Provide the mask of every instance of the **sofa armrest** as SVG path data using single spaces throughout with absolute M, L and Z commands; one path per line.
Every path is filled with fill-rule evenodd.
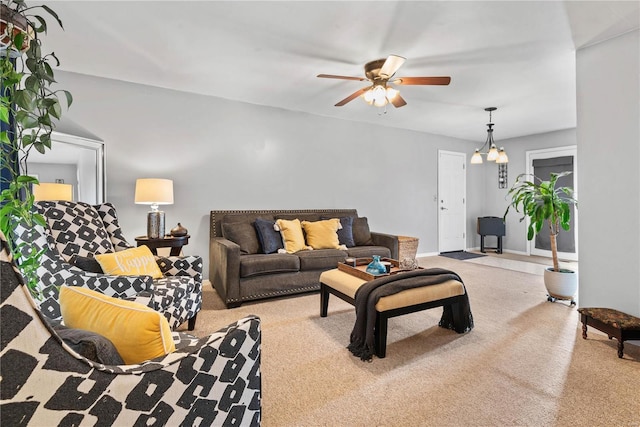
M 241 302 L 240 297 L 240 246 L 231 241 L 221 237 L 215 237 L 210 239 L 209 264 L 209 278 L 211 283 L 225 303 L 228 308 L 239 306 Z
M 389 248 L 391 253 L 391 258 L 397 260 L 399 253 L 398 236 L 389 234 L 375 232 L 371 232 L 371 236 L 373 241 L 376 246 L 383 246 Z

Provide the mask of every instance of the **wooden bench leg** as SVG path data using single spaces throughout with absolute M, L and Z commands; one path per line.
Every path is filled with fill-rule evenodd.
M 320 316 L 323 317 L 327 317 L 328 309 L 329 295 L 328 286 L 321 282 L 320 287 L 320 297 L 321 295 L 320 302 L 321 306 L 320 307 Z
M 388 323 L 388 318 L 383 313 L 377 312 L 376 316 L 375 337 L 375 353 L 378 358 L 386 358 L 387 333 Z

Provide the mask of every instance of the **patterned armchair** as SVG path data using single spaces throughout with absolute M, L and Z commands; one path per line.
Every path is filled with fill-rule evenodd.
M 2 337 L 0 345 L 0 424 L 8 426 L 43 425 L 188 425 L 244 425 L 259 426 L 261 419 L 261 341 L 260 318 L 248 316 L 205 338 L 198 339 L 182 332 L 174 332 L 174 337 L 180 341 L 175 352 L 140 364 L 109 366 L 97 363 L 83 357 L 70 348 L 51 328 L 35 305 L 8 253 L 4 236 L 0 233 L 0 260 Z
M 61 316 L 58 300 L 58 287 L 64 284 L 71 286 L 83 286 L 110 296 L 134 300 L 163 313 L 172 329 L 188 321 L 188 330 L 194 330 L 196 317 L 202 302 L 202 260 L 201 256 L 155 257 L 164 277 L 155 280 L 148 276 L 117 276 L 88 272 L 68 263 L 73 256 L 91 257 L 95 255 L 119 251 L 132 247 L 125 238 L 119 225 L 115 208 L 109 202 L 94 206 L 81 202 L 59 201 L 44 201 L 35 203 L 36 208 L 45 217 L 48 227 L 18 228 L 15 233 L 16 242 L 33 242 L 38 249 L 45 249 L 37 273 L 39 277 L 43 299 L 35 301 L 44 315 L 54 320 L 59 320 Z

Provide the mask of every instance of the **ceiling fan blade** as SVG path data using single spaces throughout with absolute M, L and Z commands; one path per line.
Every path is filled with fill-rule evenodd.
M 364 81 L 368 79 L 358 77 L 344 76 L 336 75 L 322 74 L 320 74 L 316 77 L 323 78 L 327 78 L 340 79 L 349 80 Z
M 379 72 L 379 76 L 387 79 L 393 76 L 406 60 L 406 58 L 396 55 L 389 55 L 389 56 L 384 63 Z
M 447 77 L 403 77 L 395 80 L 390 83 L 401 85 L 449 85 L 452 77 L 445 76 Z
M 369 89 L 371 88 L 369 87 L 365 87 L 353 93 L 346 98 L 334 105 L 337 107 L 342 106 L 356 98 L 361 95 Z
M 399 95 L 401 94 L 396 94 L 390 101 L 394 106 L 394 107 L 398 108 L 403 106 L 407 104 L 405 100 Z

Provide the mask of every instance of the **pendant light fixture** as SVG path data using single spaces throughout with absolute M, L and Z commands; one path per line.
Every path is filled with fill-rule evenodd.
M 476 149 L 471 158 L 470 164 L 483 164 L 482 155 L 487 155 L 487 161 L 494 161 L 499 164 L 508 163 L 508 157 L 503 147 L 498 150 L 493 139 L 493 129 L 494 123 L 492 123 L 492 112 L 498 109 L 496 107 L 488 107 L 484 110 L 489 112 L 489 120 L 487 132 L 487 138 L 484 144 L 480 149 Z M 489 150 L 486 152 L 481 152 L 486 148 Z

